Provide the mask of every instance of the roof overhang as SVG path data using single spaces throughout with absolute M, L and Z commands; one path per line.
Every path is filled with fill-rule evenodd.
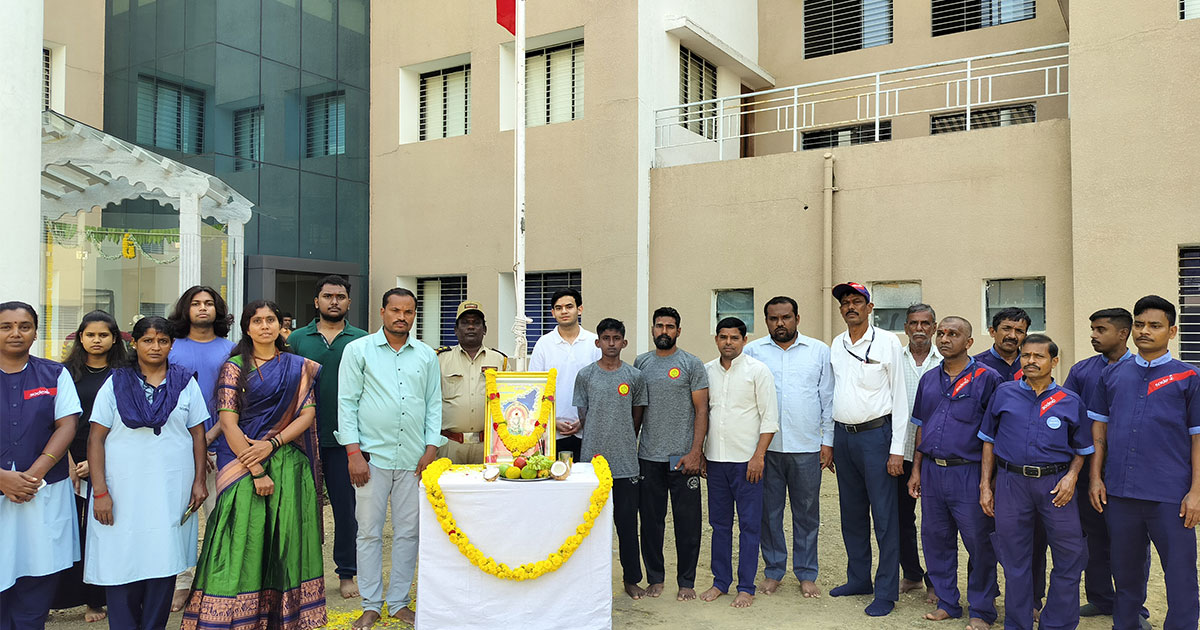
M 756 91 L 775 87 L 775 79 L 756 63 L 710 32 L 704 29 L 686 17 L 668 17 L 665 22 L 666 32 L 679 38 L 681 44 L 716 65 L 730 69 L 740 78 L 742 83 Z

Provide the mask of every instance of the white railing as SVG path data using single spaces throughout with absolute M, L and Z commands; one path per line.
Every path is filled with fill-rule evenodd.
M 1053 117 L 1066 117 L 1068 88 L 1068 44 L 1064 43 L 901 68 L 683 104 L 656 110 L 655 121 L 656 164 L 691 163 L 739 157 L 742 139 L 768 137 L 769 146 L 755 149 L 754 154 L 800 151 L 804 132 L 874 124 L 874 139 L 879 141 L 882 122 L 906 117 L 951 112 L 965 112 L 965 129 L 971 129 L 973 110 L 998 107 L 1011 103 L 1037 102 L 1046 105 L 1045 99 L 1062 99 L 1061 114 Z

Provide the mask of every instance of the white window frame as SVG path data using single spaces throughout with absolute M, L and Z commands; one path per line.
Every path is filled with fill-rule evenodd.
M 737 317 L 743 320 L 747 327 L 747 335 L 752 334 L 756 317 L 754 288 L 749 287 L 714 289 L 712 293 L 712 318 L 710 329 L 715 330 L 716 325 L 725 317 Z M 721 308 L 721 300 L 723 296 L 737 293 L 748 293 L 750 304 L 749 309 L 741 309 Z
M 458 343 L 454 332 L 458 304 L 467 299 L 467 276 L 462 274 L 417 278 L 417 287 L 415 291 L 417 306 L 417 315 L 414 326 L 418 339 L 435 348 L 442 345 L 453 345 Z
M 872 314 L 872 324 L 876 326 L 892 332 L 903 332 L 908 308 L 916 304 L 923 303 L 923 287 L 920 280 L 903 280 L 901 281 L 877 281 L 870 284 L 870 291 L 874 306 Z M 894 288 L 900 289 L 901 284 L 908 288 L 915 286 L 917 291 L 916 301 L 901 305 L 897 302 L 892 305 L 880 302 L 881 289 L 883 296 L 887 294 L 886 289 Z M 901 314 L 898 327 L 890 326 L 885 322 L 881 325 L 881 311 L 891 314 L 899 310 Z
M 418 103 L 418 140 L 423 141 L 453 137 L 470 134 L 471 120 L 471 64 L 436 69 L 419 74 Z M 463 110 L 461 122 L 457 117 L 460 97 Z
M 1020 304 L 999 306 L 997 310 L 1011 306 L 1016 306 L 1022 308 L 1029 314 L 1032 321 L 1029 328 L 1028 333 L 1038 332 L 1042 333 L 1046 331 L 1048 316 L 1048 311 L 1046 303 L 1046 278 L 1042 276 L 1027 277 L 992 278 L 983 280 L 982 293 L 982 321 L 984 330 L 991 326 L 992 308 L 989 303 L 988 290 L 992 283 L 1019 281 L 1040 281 L 1042 285 L 1042 306 Z M 1040 309 L 1042 314 L 1041 328 L 1038 324 L 1037 319 L 1030 309 Z
M 525 69 L 526 127 L 532 127 L 576 120 L 584 116 L 584 87 L 585 55 L 584 40 L 577 40 L 533 50 L 527 52 Z

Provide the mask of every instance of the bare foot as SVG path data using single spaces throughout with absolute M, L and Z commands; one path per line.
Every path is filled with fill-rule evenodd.
M 105 619 L 107 616 L 106 611 L 102 608 L 95 608 L 88 606 L 85 611 L 84 616 L 85 621 L 89 623 L 96 622 Z
M 391 617 L 409 625 L 415 625 L 415 612 L 406 606 L 401 608 L 391 615 Z
M 690 601 L 696 599 L 697 596 L 694 588 L 680 587 L 677 593 L 677 601 Z
M 934 589 L 932 586 L 927 588 L 926 594 L 925 603 L 930 604 L 938 604 L 938 598 Z
M 821 591 L 813 581 L 807 580 L 802 580 L 800 584 L 803 595 L 806 598 L 819 598 L 821 595 Z
M 944 621 L 952 618 L 948 612 L 939 608 L 923 616 L 924 620 L 939 621 Z
M 1040 622 L 1041 609 L 1035 608 L 1033 611 L 1033 619 L 1035 624 Z
M 646 590 L 641 588 L 638 584 L 625 583 L 624 586 L 625 593 L 635 600 L 639 600 L 646 595 Z
M 780 581 L 768 578 L 758 587 L 760 591 L 767 594 L 771 594 L 775 593 L 780 585 Z
M 177 589 L 174 593 L 171 604 L 170 612 L 180 612 L 185 606 L 191 590 L 185 589 Z
M 356 584 L 353 578 L 341 578 L 339 581 L 339 588 L 341 596 L 345 599 L 348 599 L 360 596 L 360 594 Z
M 754 596 L 745 592 L 738 592 L 738 594 L 730 605 L 736 608 L 746 608 L 750 607 L 754 600 Z
M 901 579 L 899 589 L 899 593 L 906 593 L 920 588 L 924 582 L 905 579 Z
M 656 583 L 654 584 L 649 584 L 646 590 L 646 596 L 653 598 L 660 597 L 664 589 L 664 583 Z
M 706 602 L 711 602 L 715 600 L 726 593 L 714 586 L 700 594 L 700 599 Z
M 980 618 L 971 618 L 966 626 L 967 630 L 990 630 L 992 626 Z
M 353 622 L 352 627 L 355 628 L 371 628 L 381 617 L 380 613 L 372 610 L 366 610 Z

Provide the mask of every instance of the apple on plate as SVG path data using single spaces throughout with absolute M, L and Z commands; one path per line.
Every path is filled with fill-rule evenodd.
M 513 461 L 512 465 L 523 469 L 526 465 L 527 461 L 525 457 L 521 456 L 517 456 Z

